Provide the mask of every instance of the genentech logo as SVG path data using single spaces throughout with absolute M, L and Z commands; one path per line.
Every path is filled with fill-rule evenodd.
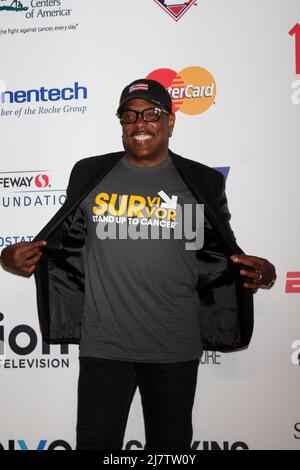
M 286 278 L 285 293 L 300 293 L 300 272 L 287 272 Z
M 74 82 L 74 85 L 62 88 L 48 88 L 44 86 L 34 89 L 24 90 L 20 89 L 16 90 L 2 90 L 0 96 L 0 102 L 3 104 L 19 104 L 41 102 L 45 102 L 70 101 L 74 100 L 87 99 L 88 91 L 86 87 L 79 84 L 79 82 Z M 5 82 L 1 81 L 2 85 L 1 88 L 5 88 Z
M 215 101 L 216 93 L 216 83 L 214 78 L 210 72 L 203 68 L 198 66 L 190 66 L 178 72 L 168 68 L 157 69 L 149 74 L 146 78 L 155 80 L 162 83 L 171 95 L 173 107 L 173 113 L 179 110 L 182 112 L 189 115 L 196 115 L 208 110 Z
M 182 0 L 154 0 L 164 11 L 176 21 L 177 21 L 189 10 L 192 5 L 196 5 L 196 0 L 190 0 L 186 1 Z
M 294 42 L 295 52 L 295 74 L 298 75 L 300 74 L 300 23 L 296 23 L 293 28 L 289 31 L 289 35 L 295 38 L 295 44 Z M 291 99 L 293 104 L 300 104 L 300 80 L 294 80 L 292 83 L 291 87 L 293 91 L 292 94 Z

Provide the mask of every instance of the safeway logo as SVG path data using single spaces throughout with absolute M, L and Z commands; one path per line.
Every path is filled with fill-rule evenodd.
M 177 21 L 189 10 L 192 5 L 196 5 L 196 0 L 182 1 L 184 0 L 154 0 L 164 11 L 176 21 Z
M 182 112 L 189 115 L 194 115 L 199 114 L 209 109 L 211 105 L 215 102 L 216 93 L 217 89 L 215 79 L 209 71 L 199 66 L 191 66 L 183 69 L 179 72 L 166 68 L 157 69 L 150 73 L 146 78 L 155 80 L 161 83 L 168 91 L 172 99 L 172 103 L 173 113 L 179 110 Z
M 30 188 L 34 190 L 36 188 L 41 189 L 50 187 L 49 180 L 49 176 L 46 174 L 40 173 L 34 172 L 18 172 L 0 173 L 0 189 L 26 189 Z
M 66 191 L 63 182 L 63 188 L 59 187 L 60 175 L 54 174 L 54 177 L 51 169 L 51 183 L 48 174 L 50 170 L 39 169 L 39 170 L 20 171 L 0 172 L 0 208 L 24 208 L 62 206 L 66 199 Z
M 48 175 L 44 174 L 38 174 L 35 178 L 35 183 L 36 187 L 40 188 L 44 188 L 49 186 L 49 179 Z

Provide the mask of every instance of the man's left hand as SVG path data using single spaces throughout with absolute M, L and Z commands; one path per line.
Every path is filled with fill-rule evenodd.
M 255 290 L 259 288 L 270 288 L 274 285 L 276 278 L 276 271 L 274 265 L 267 260 L 263 258 L 248 255 L 234 254 L 229 258 L 235 263 L 244 265 L 240 271 L 240 275 L 248 277 L 251 281 L 249 282 L 244 282 L 244 287 Z M 247 267 L 251 268 L 248 271 Z

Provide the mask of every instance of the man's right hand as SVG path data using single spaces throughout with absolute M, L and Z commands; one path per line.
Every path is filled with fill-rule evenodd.
M 5 267 L 19 272 L 28 274 L 32 274 L 36 268 L 36 266 L 40 259 L 41 259 L 42 253 L 40 248 L 46 245 L 48 243 L 45 241 L 39 241 L 35 242 L 20 242 L 13 245 L 7 247 L 2 251 L 1 255 L 1 259 Z

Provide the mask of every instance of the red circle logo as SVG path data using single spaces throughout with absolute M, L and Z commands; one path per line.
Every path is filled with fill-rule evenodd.
M 38 174 L 35 178 L 35 185 L 39 188 L 44 188 L 48 186 L 49 184 L 49 179 L 48 175 L 42 174 Z

